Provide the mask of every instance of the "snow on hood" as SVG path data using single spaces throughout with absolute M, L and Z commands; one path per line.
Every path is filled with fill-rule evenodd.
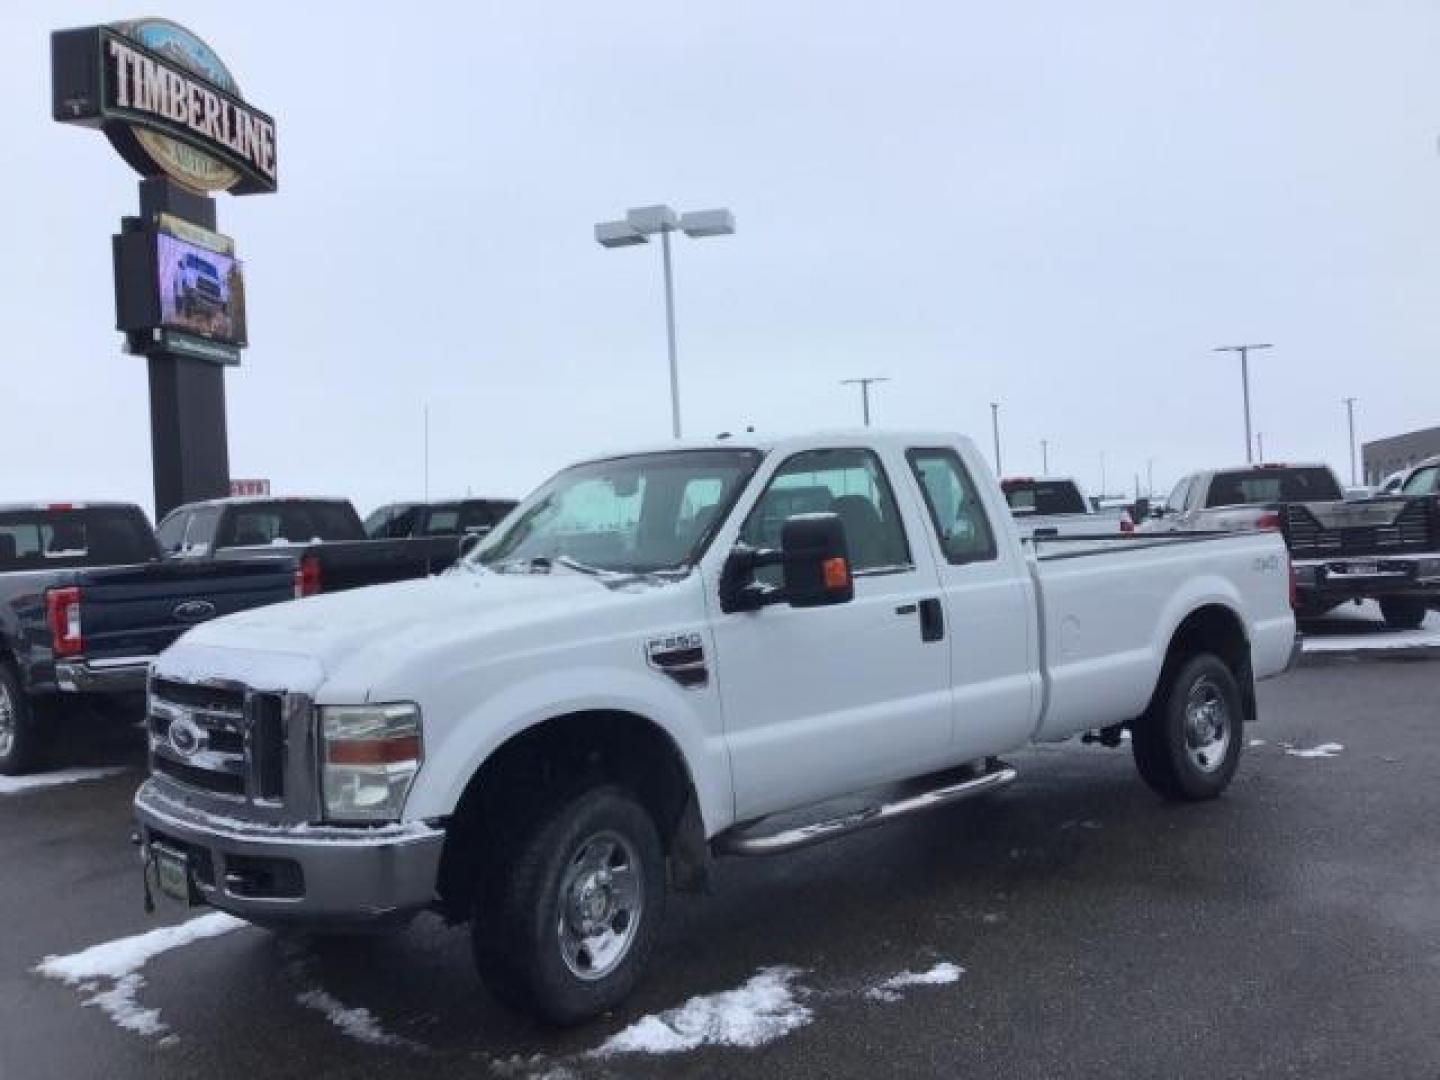
M 623 586 L 578 572 L 559 570 L 548 573 L 502 573 L 457 571 L 439 576 L 338 592 L 249 610 L 196 626 L 157 660 L 156 674 L 185 679 L 213 677 L 238 679 L 255 688 L 309 691 L 367 653 L 388 660 L 431 647 L 449 635 L 469 639 L 562 617 L 572 617 L 620 603 L 653 586 Z

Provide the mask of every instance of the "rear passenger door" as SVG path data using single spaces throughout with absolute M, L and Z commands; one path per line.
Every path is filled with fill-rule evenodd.
M 995 521 L 1008 510 L 1000 498 L 987 508 L 960 453 L 948 446 L 909 447 L 905 456 L 930 518 L 929 541 L 936 550 L 949 644 L 953 688 L 953 758 L 965 761 L 1009 750 L 1027 740 L 1035 728 L 1040 697 L 1036 603 L 1029 571 L 1016 543 L 999 543 Z

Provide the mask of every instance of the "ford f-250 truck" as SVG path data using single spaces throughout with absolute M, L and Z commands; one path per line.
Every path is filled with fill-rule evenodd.
M 137 506 L 115 503 L 57 503 L 0 506 L 0 774 L 21 773 L 39 764 L 52 730 L 51 720 L 59 703 L 83 697 L 137 697 L 144 692 L 149 661 L 190 627 L 209 618 L 292 598 L 297 584 L 296 564 L 287 557 L 266 557 L 206 566 L 187 566 L 163 563 L 148 521 Z
M 545 483 L 447 575 L 278 606 L 199 627 L 157 661 L 148 699 L 152 774 L 134 800 L 150 885 L 183 902 L 204 902 L 264 925 L 322 929 L 398 920 L 427 907 L 472 924 L 473 952 L 484 980 L 499 999 L 558 1023 L 579 1021 L 613 1005 L 632 988 L 655 943 L 668 887 L 703 888 L 714 855 L 779 853 L 1007 785 L 1017 775 L 997 755 L 1099 729 L 1115 745 L 1128 726 L 1140 775 L 1167 799 L 1208 800 L 1230 784 L 1256 707 L 1254 680 L 1283 672 L 1295 653 L 1287 558 L 1278 533 L 1042 542 L 1040 555 L 1025 552 L 1003 495 L 970 441 L 947 433 L 866 433 L 678 446 L 583 461 Z

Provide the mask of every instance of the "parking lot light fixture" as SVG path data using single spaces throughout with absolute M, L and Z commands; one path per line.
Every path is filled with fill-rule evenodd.
M 695 239 L 733 234 L 735 230 L 734 214 L 729 210 L 721 208 L 677 214 L 670 206 L 660 204 L 630 209 L 623 220 L 598 223 L 594 228 L 595 239 L 602 247 L 617 248 L 647 243 L 650 236 L 657 234 L 661 236 L 663 276 L 672 415 L 672 436 L 677 439 L 681 437 L 682 430 L 679 395 L 672 260 L 670 234 L 678 230 Z

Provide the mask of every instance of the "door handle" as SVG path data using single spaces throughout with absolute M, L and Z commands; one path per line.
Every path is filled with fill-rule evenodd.
M 928 598 L 919 601 L 919 610 L 922 641 L 927 643 L 941 641 L 944 637 L 944 618 L 942 605 L 938 598 Z

